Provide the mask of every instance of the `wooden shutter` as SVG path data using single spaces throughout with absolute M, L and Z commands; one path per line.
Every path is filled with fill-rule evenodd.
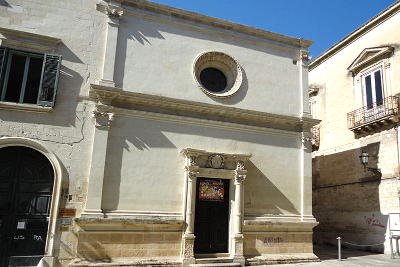
M 46 106 L 50 107 L 54 106 L 57 88 L 61 60 L 61 56 L 57 55 L 49 54 L 45 54 L 43 62 L 42 74 L 40 84 L 38 98 L 38 105 Z
M 5 72 L 6 64 L 6 58 L 7 48 L 3 47 L 0 47 L 0 94 L 3 87 L 3 77 Z

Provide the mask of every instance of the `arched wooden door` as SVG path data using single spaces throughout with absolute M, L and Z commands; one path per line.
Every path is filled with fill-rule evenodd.
M 0 148 L 0 266 L 16 266 L 33 265 L 44 255 L 48 226 L 49 215 L 54 181 L 54 172 L 51 164 L 45 156 L 37 151 L 26 147 L 12 146 L 10 147 Z

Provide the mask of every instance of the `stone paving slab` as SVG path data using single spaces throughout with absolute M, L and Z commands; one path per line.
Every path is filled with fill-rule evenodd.
M 395 259 L 391 259 L 390 255 L 382 254 L 375 254 L 370 252 L 347 249 L 342 249 L 342 261 L 337 261 L 337 248 L 333 247 L 321 247 L 315 247 L 315 254 L 322 260 L 319 262 L 307 263 L 289 264 L 261 265 L 264 267 L 273 267 L 271 266 L 280 267 L 292 267 L 296 266 L 307 267 L 317 267 L 324 266 L 329 267 L 346 266 L 359 266 L 372 267 L 376 266 L 395 267 L 400 267 L 400 258 Z

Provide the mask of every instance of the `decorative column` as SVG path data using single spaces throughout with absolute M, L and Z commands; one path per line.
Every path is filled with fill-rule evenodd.
M 246 178 L 247 170 L 245 170 L 244 161 L 239 160 L 236 167 L 234 181 L 235 189 L 234 212 L 234 237 L 233 235 L 234 243 L 234 262 L 240 262 L 243 267 L 245 263 L 245 259 L 243 255 L 243 242 L 244 238 L 242 229 L 243 221 L 243 196 L 244 192 L 243 183 Z
M 186 209 L 186 227 L 183 238 L 183 266 L 188 266 L 195 263 L 194 252 L 194 242 L 195 238 L 194 233 L 195 209 L 196 186 L 199 166 L 196 163 L 196 156 L 189 156 L 187 159 L 187 165 L 185 168 L 186 172 L 187 186 Z
M 111 100 L 118 96 L 117 92 L 109 93 L 111 92 L 93 91 L 97 96 L 98 104 L 96 104 L 96 108 L 93 112 L 93 115 L 95 127 L 94 131 L 92 152 L 87 194 L 86 205 L 82 215 L 85 216 L 89 216 L 104 217 L 104 215 L 101 208 L 105 168 L 107 153 L 107 149 L 109 130 L 115 114 L 112 111 Z
M 103 71 L 102 78 L 99 83 L 106 86 L 115 87 L 114 75 L 115 67 L 115 62 L 117 47 L 118 35 L 120 19 L 123 14 L 123 9 L 121 8 L 121 4 L 119 0 L 109 0 L 108 6 L 104 10 L 108 17 L 107 33 L 106 38 L 105 50 L 103 66 Z

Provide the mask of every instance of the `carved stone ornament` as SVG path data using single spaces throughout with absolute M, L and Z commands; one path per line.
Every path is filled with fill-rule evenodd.
M 241 184 L 242 183 L 243 183 L 246 178 L 246 174 L 244 173 L 239 173 L 237 172 L 235 176 L 235 183 Z
M 208 157 L 208 166 L 215 169 L 219 169 L 224 168 L 224 159 L 222 155 L 217 154 L 213 154 Z
M 111 126 L 111 122 L 114 120 L 114 113 L 110 112 L 100 111 L 97 110 L 93 112 L 93 116 L 95 119 L 96 127 L 103 128 L 108 128 Z
M 106 11 L 106 15 L 107 13 L 108 17 L 113 18 L 117 18 L 117 19 L 121 17 L 123 14 L 123 10 L 118 9 L 110 7 L 107 7 Z
M 305 63 L 309 61 L 311 59 L 311 55 L 310 55 L 309 51 L 305 50 L 301 50 L 300 52 L 300 56 L 301 60 Z
M 196 157 L 194 156 L 190 156 L 188 159 L 188 165 L 191 166 L 197 166 L 196 159 Z
M 188 174 L 188 179 L 192 180 L 196 178 L 199 174 L 199 171 L 195 171 L 191 170 L 193 171 L 188 171 L 187 176 Z
M 236 170 L 245 170 L 245 166 L 243 161 L 239 160 L 238 162 L 237 160 Z

